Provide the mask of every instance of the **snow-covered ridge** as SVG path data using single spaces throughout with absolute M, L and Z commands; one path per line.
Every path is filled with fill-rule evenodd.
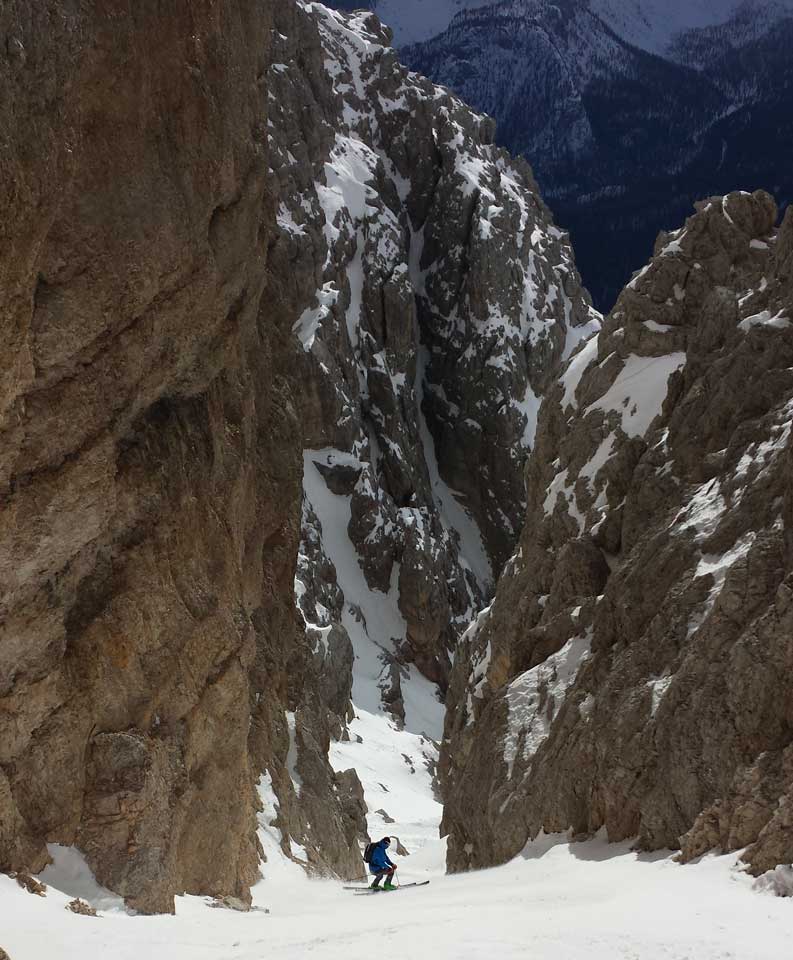
M 543 508 L 546 517 L 558 510 L 573 519 L 581 532 L 588 528 L 596 535 L 610 509 L 607 478 L 611 459 L 620 455 L 619 438 L 636 438 L 648 442 L 654 435 L 652 428 L 662 413 L 673 376 L 684 370 L 687 362 L 684 333 L 676 317 L 685 304 L 686 289 L 674 282 L 663 308 L 671 322 L 643 319 L 638 330 L 624 320 L 632 305 L 657 283 L 658 274 L 667 267 L 662 258 L 675 258 L 678 277 L 680 263 L 695 273 L 704 267 L 692 255 L 703 221 L 696 221 L 696 230 L 684 228 L 671 234 L 659 250 L 658 258 L 639 271 L 628 285 L 625 298 L 628 310 L 618 304 L 603 333 L 588 340 L 576 353 L 560 377 L 562 410 L 566 413 L 568 426 L 576 428 L 576 415 L 584 420 L 594 414 L 605 418 L 596 450 L 584 465 L 575 470 L 556 461 L 556 470 L 546 490 Z M 790 435 L 789 413 L 791 404 L 784 402 L 766 427 L 770 432 L 769 438 L 755 445 L 737 464 L 734 475 L 722 481 L 710 480 L 696 487 L 669 525 L 681 535 L 695 529 L 697 542 L 709 540 L 725 518 L 729 506 L 720 492 L 722 483 L 729 484 L 731 504 L 744 498 L 750 467 L 762 462 L 767 470 L 769 457 L 782 455 Z M 750 274 L 742 284 L 737 280 L 734 296 L 740 315 L 735 329 L 747 335 L 756 330 L 785 331 L 793 325 L 787 314 L 790 308 L 777 302 L 755 311 L 753 305 L 766 305 L 770 291 L 767 277 Z M 718 574 L 706 608 L 710 609 L 730 567 L 744 558 L 755 537 L 751 533 L 723 552 L 723 558 L 703 554 L 697 568 L 699 575 Z M 735 228 L 728 202 L 751 197 L 744 193 L 702 204 L 701 218 L 709 214 Z M 747 258 L 766 256 L 776 246 L 776 229 L 763 237 L 747 239 Z M 669 429 L 658 435 L 655 450 L 669 453 Z M 626 338 L 634 344 L 644 341 L 644 356 L 626 349 Z M 580 410 L 577 393 L 583 381 L 586 385 L 587 404 Z M 659 474 L 669 474 L 674 462 L 670 458 L 657 467 Z M 593 400 L 592 382 L 598 384 Z
M 659 55 L 668 53 L 675 40 L 689 32 L 723 25 L 740 14 L 748 17 L 761 29 L 767 29 L 780 12 L 793 9 L 791 0 L 587 0 L 580 4 L 602 19 L 619 38 L 634 46 Z M 477 8 L 516 5 L 516 0 L 370 0 L 369 7 L 394 31 L 394 42 L 399 46 L 429 40 L 446 30 L 456 16 Z M 525 6 L 532 4 L 539 6 L 538 0 L 517 0 Z M 349 7 L 347 0 L 340 0 L 330 6 Z
M 739 13 L 748 13 L 756 23 L 764 22 L 766 30 L 777 17 L 780 9 L 793 9 L 793 5 L 787 0 L 780 3 L 763 0 L 590 0 L 590 9 L 603 19 L 620 38 L 636 46 L 656 54 L 667 54 L 672 43 L 682 34 L 727 23 Z

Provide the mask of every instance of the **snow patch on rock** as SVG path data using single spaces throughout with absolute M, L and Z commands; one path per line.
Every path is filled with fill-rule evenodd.
M 605 395 L 588 407 L 585 413 L 595 410 L 601 410 L 607 413 L 613 411 L 620 412 L 622 430 L 628 436 L 644 437 L 652 423 L 660 413 L 667 394 L 670 377 L 686 364 L 686 353 L 679 352 L 663 357 L 651 358 L 631 355 L 626 359 L 623 369 Z
M 552 725 L 564 701 L 565 693 L 574 682 L 583 663 L 590 657 L 592 631 L 588 630 L 584 635 L 571 638 L 559 652 L 550 656 L 541 664 L 527 671 L 511 683 L 505 693 L 508 711 L 507 730 L 503 745 L 503 754 L 507 769 L 507 779 L 512 779 L 515 764 L 518 759 L 523 763 L 530 761 L 544 741 L 548 738 Z

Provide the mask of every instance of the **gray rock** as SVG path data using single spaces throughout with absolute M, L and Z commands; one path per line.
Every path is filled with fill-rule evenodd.
M 604 827 L 612 841 L 633 838 L 644 849 L 681 846 L 686 861 L 711 849 L 742 850 L 753 872 L 761 873 L 793 856 L 790 764 L 793 562 L 790 423 L 793 412 L 793 217 L 789 212 L 778 230 L 772 198 L 761 192 L 710 199 L 679 231 L 659 238 L 654 257 L 623 292 L 598 338 L 580 351 L 543 404 L 535 449 L 527 467 L 528 513 L 519 549 L 504 571 L 492 608 L 465 637 L 454 666 L 442 763 L 451 870 L 504 862 L 541 830 L 587 836 Z
M 210 905 L 212 908 L 225 909 L 229 909 L 238 912 L 250 912 L 251 908 L 250 904 L 243 901 L 238 898 L 228 896 L 214 899 Z
M 399 655 L 445 689 L 453 650 L 459 635 L 492 588 L 493 573 L 513 550 L 525 504 L 523 466 L 533 438 L 537 400 L 576 341 L 599 321 L 579 283 L 567 237 L 554 226 L 527 165 L 494 148 L 492 122 L 474 113 L 453 96 L 401 67 L 377 18 L 363 14 L 311 15 L 287 3 L 279 8 L 271 77 L 275 105 L 271 115 L 272 167 L 279 186 L 278 232 L 270 253 L 274 287 L 273 311 L 291 319 L 302 345 L 298 371 L 305 446 L 333 496 L 351 497 L 348 531 L 370 588 L 387 594 L 398 565 L 399 609 L 408 626 Z M 481 533 L 487 557 L 475 576 L 470 545 L 440 503 L 439 482 L 455 491 L 468 525 Z M 363 38 L 359 49 L 345 43 L 340 18 Z

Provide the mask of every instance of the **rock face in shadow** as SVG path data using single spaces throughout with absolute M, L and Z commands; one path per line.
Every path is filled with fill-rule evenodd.
M 677 233 L 660 236 L 653 259 L 625 289 L 599 335 L 581 348 L 543 404 L 536 445 L 527 467 L 528 511 L 522 539 L 498 586 L 495 602 L 468 631 L 454 664 L 443 756 L 450 869 L 459 870 L 504 862 L 541 830 L 588 835 L 604 827 L 612 841 L 636 837 L 641 848 L 680 847 L 685 860 L 711 849 L 748 849 L 745 858 L 755 874 L 793 858 L 791 747 L 793 740 L 793 487 L 790 482 L 793 461 L 793 212 L 777 227 L 774 201 L 760 192 L 710 199 Z
M 0 159 L 0 317 L 3 339 L 0 399 L 0 869 L 40 870 L 47 861 L 46 842 L 79 846 L 102 884 L 124 895 L 138 911 L 169 911 L 176 892 L 247 896 L 258 871 L 254 754 L 271 754 L 272 711 L 286 703 L 287 666 L 301 635 L 291 596 L 299 532 L 301 468 L 298 417 L 281 370 L 292 350 L 290 334 L 261 300 L 273 211 L 267 161 L 266 110 L 270 33 L 269 2 L 238 0 L 221 6 L 203 0 L 159 6 L 87 1 L 54 8 L 11 2 L 0 13 L 3 150 Z
M 304 614 L 317 636 L 333 623 L 340 629 L 346 603 L 358 608 L 347 613 L 383 652 L 385 697 L 395 717 L 404 721 L 399 669 L 414 663 L 425 677 L 445 689 L 455 641 L 493 587 L 493 576 L 513 550 L 525 506 L 523 465 L 533 439 L 540 396 L 576 343 L 599 322 L 577 275 L 568 238 L 556 228 L 537 191 L 529 166 L 493 146 L 493 121 L 476 114 L 448 92 L 405 70 L 389 45 L 390 35 L 370 13 L 345 14 L 284 4 L 278 9 L 271 78 L 273 97 L 270 132 L 280 203 L 270 257 L 274 311 L 293 325 L 302 347 L 296 372 L 306 451 L 306 508 L 303 536 L 312 558 L 301 577 Z M 339 593 L 337 574 L 342 539 L 361 566 L 373 604 L 343 593 L 316 615 L 317 591 Z M 365 619 L 372 606 L 389 609 L 382 623 Z M 343 530 L 331 534 L 332 518 L 344 515 Z

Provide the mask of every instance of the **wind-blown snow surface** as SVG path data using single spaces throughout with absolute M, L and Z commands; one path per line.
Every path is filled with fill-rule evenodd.
M 505 867 L 466 875 L 440 876 L 445 852 L 441 841 L 421 857 L 397 858 L 404 880 L 432 878 L 429 887 L 360 898 L 330 880 L 308 880 L 294 864 L 285 863 L 278 884 L 261 884 L 254 892 L 257 909 L 249 914 L 210 909 L 201 898 L 177 898 L 177 916 L 130 917 L 120 911 L 101 912 L 99 920 L 74 915 L 63 908 L 71 897 L 52 888 L 44 901 L 25 892 L 7 877 L 0 876 L 1 944 L 13 960 L 141 960 L 302 960 L 313 955 L 324 960 L 342 960 L 380 953 L 420 960 L 518 960 L 756 960 L 776 960 L 789 955 L 793 924 L 793 902 L 752 890 L 752 879 L 737 871 L 735 856 L 705 858 L 700 864 L 681 868 L 668 854 L 642 856 L 599 840 L 570 845 L 564 837 L 541 837 Z

